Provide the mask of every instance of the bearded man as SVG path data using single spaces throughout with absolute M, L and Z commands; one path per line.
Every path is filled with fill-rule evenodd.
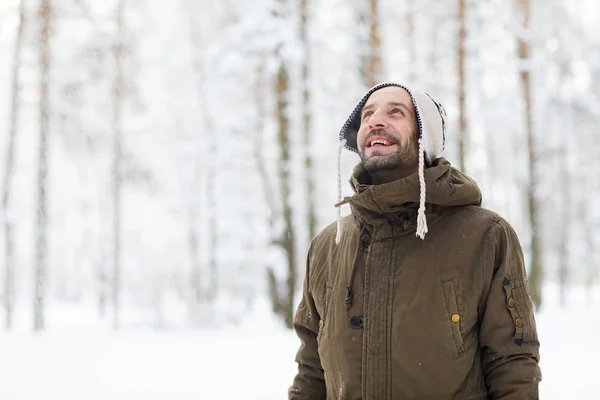
M 302 299 L 296 313 L 294 327 L 301 342 L 297 355 L 298 372 L 288 392 L 290 400 L 485 399 L 539 399 L 538 386 L 541 379 L 538 336 L 520 243 L 512 227 L 497 214 L 481 207 L 482 196 L 477 184 L 441 157 L 445 140 L 445 110 L 430 94 L 400 84 L 386 82 L 371 88 L 360 100 L 341 129 L 339 146 L 358 153 L 361 161 L 355 168 L 350 181 L 354 195 L 341 199 L 337 206 L 349 204 L 352 214 L 337 221 L 326 228 L 312 241 L 307 260 Z

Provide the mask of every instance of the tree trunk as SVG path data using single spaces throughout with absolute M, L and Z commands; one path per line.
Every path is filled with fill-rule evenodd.
M 202 193 L 202 174 L 205 164 L 205 157 L 203 157 L 201 145 L 201 138 L 195 138 L 194 143 L 195 147 L 194 166 L 189 204 L 188 206 L 189 214 L 189 218 L 187 222 L 191 276 L 191 289 L 193 293 L 195 304 L 192 305 L 193 308 L 203 300 L 205 295 L 202 285 L 202 267 L 201 260 L 202 250 L 201 232 L 198 231 L 199 224 L 203 217 L 200 194 Z M 188 13 L 188 21 L 190 40 L 194 47 L 194 51 L 192 59 L 195 72 L 196 84 L 196 90 L 200 107 L 199 111 L 203 121 L 207 120 L 206 113 L 206 100 L 204 92 L 205 77 L 203 70 L 203 63 L 201 57 L 204 52 L 202 39 L 195 13 Z M 194 4 L 191 0 L 187 5 L 193 8 Z
M 408 54 L 408 62 L 407 64 L 408 74 L 407 78 L 411 85 L 416 83 L 416 73 L 417 69 L 415 67 L 417 60 L 415 22 L 415 0 L 407 0 L 405 3 L 405 13 L 406 35 L 406 42 Z
M 9 134 L 6 156 L 5 172 L 3 181 L 2 208 L 4 236 L 5 256 L 4 294 L 5 324 L 6 329 L 10 330 L 12 326 L 12 322 L 14 302 L 14 277 L 15 273 L 14 258 L 13 220 L 10 215 L 11 189 L 15 159 L 15 144 L 19 126 L 20 98 L 20 88 L 19 84 L 20 76 L 21 51 L 23 40 L 23 35 L 25 23 L 25 9 L 24 0 L 21 0 L 19 7 L 19 23 L 13 57 L 12 82 L 11 93 L 12 94 L 8 134 Z
M 587 258 L 586 285 L 586 303 L 588 307 L 592 307 L 594 300 L 594 294 L 596 282 L 598 278 L 598 274 L 600 263 L 600 248 L 598 248 L 594 233 L 595 229 L 594 222 L 588 215 L 585 219 L 585 232 L 587 252 L 590 256 Z M 589 206 L 590 202 L 588 199 L 588 203 L 583 202 L 582 207 Z M 582 208 L 581 211 L 583 213 L 587 208 Z
M 561 193 L 562 203 L 560 208 L 562 213 L 561 218 L 559 249 L 559 267 L 558 272 L 560 292 L 560 302 L 563 307 L 566 303 L 566 292 L 568 284 L 569 261 L 569 240 L 571 236 L 570 230 L 572 217 L 571 212 L 573 200 L 571 194 L 571 175 L 569 170 L 570 166 L 568 161 L 570 153 L 568 141 L 562 140 L 563 146 L 559 154 L 560 158 L 560 175 L 560 181 L 562 185 Z M 567 130 L 572 128 L 572 118 L 562 124 Z M 563 110 L 562 113 L 557 111 L 557 115 L 568 115 L 573 110 Z M 560 130 L 558 134 L 563 134 Z
M 258 173 L 261 179 L 264 200 L 268 206 L 269 214 L 268 223 L 272 239 L 278 235 L 275 231 L 277 218 L 277 208 L 273 194 L 274 192 L 270 182 L 264 158 L 264 126 L 266 119 L 266 114 L 263 90 L 264 86 L 263 74 L 264 68 L 261 64 L 257 69 L 255 73 L 256 79 L 254 85 L 254 95 L 255 93 L 254 103 L 257 107 L 256 124 L 254 130 L 256 133 L 253 149 L 253 155 L 255 160 Z
M 458 15 L 459 23 L 458 46 L 458 52 L 459 108 L 459 167 L 463 173 L 466 173 L 465 156 L 465 149 L 468 142 L 467 122 L 466 111 L 466 91 L 465 66 L 466 24 L 466 0 L 458 0 Z
M 529 162 L 528 171 L 529 175 L 528 198 L 529 217 L 531 229 L 531 264 L 529 278 L 532 299 L 537 309 L 542 305 L 542 287 L 543 273 L 540 262 L 541 252 L 541 245 L 539 221 L 539 212 L 537 196 L 537 157 L 535 143 L 533 122 L 532 91 L 530 67 L 528 65 L 523 67 L 520 75 L 522 83 L 525 106 L 525 114 Z M 518 44 L 520 58 L 526 65 L 528 63 L 531 51 L 527 38 L 519 37 Z M 530 19 L 530 0 L 519 0 L 521 11 L 523 18 L 523 26 L 525 31 L 529 31 Z
M 284 227 L 283 246 L 288 258 L 287 296 L 287 301 L 285 304 L 284 314 L 286 325 L 290 328 L 292 327 L 295 303 L 294 299 L 297 277 L 296 278 L 295 232 L 293 228 L 293 211 L 290 198 L 291 186 L 290 174 L 291 166 L 291 147 L 289 131 L 289 117 L 287 113 L 289 86 L 289 76 L 285 63 L 282 62 L 277 78 L 277 88 L 276 92 L 278 131 L 278 140 L 280 148 L 279 167 L 281 190 L 281 195 L 283 210 Z
M 315 196 L 315 189 L 314 174 L 311 142 L 311 118 L 312 114 L 310 108 L 311 102 L 309 78 L 310 54 L 310 43 L 307 33 L 309 13 L 308 0 L 301 0 L 300 40 L 303 46 L 302 69 L 303 113 L 303 127 L 304 161 L 306 185 L 306 192 L 307 210 L 309 243 L 316 236 L 317 224 Z
M 195 302 L 199 303 L 202 298 L 201 276 L 200 249 L 200 244 L 198 228 L 198 223 L 200 215 L 198 204 L 199 199 L 197 198 L 200 191 L 200 167 L 199 165 L 201 156 L 198 151 L 194 163 L 194 169 L 191 188 L 190 202 L 188 206 L 188 219 L 187 223 L 188 229 L 189 251 L 191 272 L 191 288 L 194 294 Z
M 34 277 L 35 281 L 34 308 L 34 323 L 33 328 L 35 332 L 43 331 L 45 324 L 44 318 L 45 300 L 45 287 L 47 278 L 48 262 L 47 223 L 47 179 L 48 167 L 47 158 L 50 114 L 49 85 L 50 53 L 49 42 L 51 15 L 51 7 L 50 0 L 41 0 L 39 11 L 39 17 L 41 22 L 40 45 L 40 132 L 37 181 L 38 197 L 36 227 L 36 259 Z
M 380 81 L 382 72 L 381 64 L 380 49 L 381 43 L 379 31 L 378 6 L 378 0 L 369 0 L 369 54 L 367 64 L 367 86 L 371 87 L 375 85 Z
M 105 259 L 101 258 L 97 263 L 96 267 L 98 282 L 98 300 L 99 314 L 102 319 L 104 319 L 106 315 L 107 294 L 108 280 L 107 274 L 105 270 Z
M 256 79 L 254 85 L 254 95 L 255 93 L 254 103 L 257 107 L 256 126 L 254 130 L 256 134 L 253 149 L 253 153 L 257 168 L 261 181 L 264 199 L 268 206 L 269 214 L 268 222 L 271 233 L 271 237 L 275 237 L 275 229 L 277 210 L 273 196 L 273 189 L 271 186 L 265 163 L 263 154 L 264 150 L 264 124 L 266 120 L 266 115 L 263 92 L 264 88 L 263 75 L 263 66 L 260 66 L 255 73 Z
M 217 260 L 218 236 L 217 213 L 217 191 L 216 187 L 217 183 L 215 166 L 217 162 L 216 154 L 217 152 L 217 135 L 209 135 L 209 157 L 207 169 L 207 183 L 208 187 L 207 194 L 207 208 L 209 240 L 208 241 L 209 278 L 208 299 L 211 302 L 215 300 L 218 294 L 218 265 Z M 213 132 L 213 128 L 209 126 L 208 131 Z
M 124 27 L 123 16 L 124 4 L 124 0 L 120 0 L 117 6 L 116 17 L 117 35 L 113 49 L 113 53 L 115 65 L 115 73 L 113 85 L 112 118 L 113 116 L 113 158 L 112 162 L 113 200 L 113 263 L 112 286 L 113 326 L 117 330 L 120 326 L 121 264 L 121 235 L 122 229 L 121 224 L 122 180 L 122 130 L 123 84 L 123 65 L 124 41 L 123 37 Z
M 586 302 L 588 307 L 592 307 L 594 300 L 594 294 L 600 273 L 600 250 L 598 232 L 598 218 L 592 218 L 589 210 L 593 210 L 597 203 L 597 195 L 600 194 L 600 178 L 597 171 L 600 171 L 600 150 L 597 145 L 597 132 L 591 128 L 586 136 L 587 157 L 586 157 L 589 162 L 588 171 L 586 178 L 589 191 L 582 191 L 580 195 L 585 200 L 581 205 L 579 210 L 582 215 L 582 220 L 585 221 L 585 233 L 587 252 L 586 291 Z
M 296 255 L 295 250 L 296 241 L 293 226 L 293 210 L 290 197 L 291 183 L 289 173 L 291 165 L 291 148 L 289 128 L 289 118 L 287 113 L 289 86 L 289 75 L 285 64 L 282 59 L 276 79 L 276 111 L 279 152 L 278 167 L 283 223 L 283 230 L 280 237 L 275 238 L 275 242 L 280 245 L 287 258 L 287 277 L 284 283 L 279 282 L 273 269 L 269 269 L 268 273 L 270 293 L 274 312 L 282 317 L 287 327 L 292 328 L 295 309 L 295 293 L 297 281 Z
M 198 208 L 195 198 L 200 188 L 200 172 L 206 168 L 206 184 L 208 188 L 206 195 L 206 209 L 204 214 L 208 220 L 208 279 L 203 290 L 200 257 L 200 239 L 198 234 L 194 232 L 197 222 L 190 222 L 190 253 L 193 260 L 193 283 L 197 301 L 206 300 L 213 301 L 218 294 L 218 262 L 217 258 L 218 236 L 217 211 L 216 169 L 217 137 L 213 135 L 206 135 L 209 147 L 206 153 L 202 154 L 198 142 L 194 179 L 195 193 L 192 193 L 192 208 Z M 205 123 L 204 131 L 209 132 L 214 132 L 214 122 L 208 112 L 208 102 L 205 92 L 206 75 L 203 62 L 201 58 L 204 53 L 203 43 L 203 33 L 199 30 L 196 20 L 190 15 L 190 37 L 196 51 L 197 59 L 195 63 L 196 81 L 196 89 L 200 107 L 200 111 Z M 198 220 L 201 216 L 196 213 Z
M 429 39 L 431 51 L 430 52 L 422 63 L 417 64 L 416 69 L 418 71 L 423 71 L 425 75 L 420 77 L 420 81 L 424 82 L 424 84 L 441 91 L 446 90 L 444 82 L 443 69 L 440 60 L 440 54 L 443 55 L 444 51 L 443 47 L 445 42 L 446 34 L 442 29 L 435 28 L 444 21 L 444 18 L 433 12 L 430 17 L 431 22 L 434 27 L 429 33 Z M 418 41 L 416 35 L 412 41 L 415 48 L 420 45 Z

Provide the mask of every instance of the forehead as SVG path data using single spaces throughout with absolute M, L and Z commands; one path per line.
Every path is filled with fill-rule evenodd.
M 391 102 L 400 102 L 405 104 L 410 110 L 414 110 L 412 100 L 408 92 L 404 89 L 400 87 L 394 86 L 389 86 L 378 90 L 371 94 L 363 108 L 370 106 L 376 106 L 384 104 Z

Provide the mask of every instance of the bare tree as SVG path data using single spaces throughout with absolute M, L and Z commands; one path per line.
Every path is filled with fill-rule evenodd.
M 45 287 L 47 278 L 48 262 L 47 227 L 47 182 L 48 166 L 47 159 L 50 111 L 49 88 L 50 54 L 49 42 L 51 15 L 52 10 L 50 0 L 41 0 L 39 15 L 41 25 L 39 55 L 40 69 L 40 132 L 38 162 L 37 187 L 38 191 L 36 229 L 36 249 L 34 283 L 34 331 L 38 332 L 44 329 L 45 323 L 44 318 L 45 296 L 46 298 Z
M 587 305 L 591 307 L 594 301 L 594 286 L 597 281 L 600 269 L 600 245 L 599 247 L 595 235 L 595 221 L 588 216 L 585 220 L 585 228 L 586 245 L 587 251 L 590 256 L 587 261 L 587 268 L 585 281 L 586 283 L 586 299 Z M 583 214 L 586 208 L 584 203 L 582 208 L 581 206 L 579 212 Z
M 369 0 L 369 54 L 367 62 L 367 74 L 366 81 L 368 87 L 372 87 L 380 81 L 382 72 L 380 51 L 381 53 L 381 42 L 379 30 L 378 5 L 378 0 Z
M 417 56 L 416 47 L 416 40 L 415 21 L 416 13 L 415 14 L 416 5 L 415 4 L 416 0 L 411 0 L 406 2 L 405 7 L 405 15 L 406 37 L 406 43 L 409 56 L 408 65 L 410 66 L 409 68 L 408 81 L 414 84 L 416 81 L 416 68 L 415 68 Z
M 464 172 L 466 172 L 465 158 L 465 148 L 468 142 L 466 107 L 466 93 L 465 66 L 466 28 L 466 0 L 458 0 L 458 18 L 459 22 L 458 41 L 458 54 L 459 108 L 459 141 L 458 145 L 459 157 L 459 168 Z
M 200 197 L 202 181 L 202 170 L 204 169 L 205 159 L 201 154 L 200 141 L 198 138 L 194 140 L 195 146 L 195 153 L 190 198 L 188 206 L 188 211 L 189 217 L 187 223 L 191 272 L 191 290 L 193 291 L 196 303 L 198 303 L 203 299 L 202 276 L 200 257 L 202 251 L 199 228 L 199 222 L 203 216 L 200 204 L 201 199 Z M 198 22 L 195 17 L 194 13 L 189 13 L 189 29 L 191 42 L 194 46 L 194 66 L 196 82 L 196 90 L 200 106 L 199 110 L 205 122 L 208 122 L 205 110 L 206 101 L 205 94 L 205 75 L 204 77 L 202 54 L 204 53 L 203 42 L 199 29 Z
M 531 265 L 529 277 L 532 300 L 538 309 L 542 303 L 542 287 L 543 273 L 540 262 L 541 252 L 541 243 L 539 219 L 539 214 L 537 186 L 537 160 L 536 145 L 534 136 L 532 94 L 531 73 L 529 67 L 524 67 L 520 73 L 525 106 L 525 115 L 529 161 L 528 171 L 529 175 L 528 196 L 528 208 L 531 231 Z M 525 35 L 518 38 L 518 44 L 519 58 L 527 63 L 531 54 L 531 50 L 528 35 L 528 31 L 530 27 L 531 13 L 530 9 L 531 5 L 530 0 L 519 0 L 520 7 Z
M 96 261 L 95 270 L 98 281 L 97 296 L 98 294 L 98 309 L 100 317 L 104 319 L 106 315 L 108 292 L 108 276 L 105 265 L 107 264 L 106 256 L 104 253 Z
M 275 231 L 277 216 L 277 208 L 273 194 L 273 189 L 270 182 L 264 158 L 262 154 L 265 148 L 264 141 L 264 126 L 266 119 L 265 103 L 263 91 L 264 89 L 264 82 L 263 78 L 264 70 L 264 66 L 260 65 L 256 70 L 255 75 L 254 88 L 254 103 L 257 107 L 256 124 L 254 130 L 256 133 L 253 148 L 253 155 L 261 181 L 264 199 L 268 207 L 269 213 L 268 222 L 272 237 L 276 237 Z
M 310 109 L 311 102 L 309 78 L 309 68 L 311 60 L 310 53 L 310 42 L 307 34 L 307 30 L 309 23 L 309 9 L 308 0 L 300 0 L 301 5 L 300 10 L 300 37 L 303 53 L 301 69 L 302 71 L 302 83 L 303 101 L 302 105 L 303 119 L 304 162 L 306 185 L 307 190 L 306 197 L 308 208 L 307 212 L 308 220 L 308 227 L 309 241 L 315 237 L 317 228 L 315 189 L 313 162 L 311 147 L 311 117 L 312 113 Z
M 587 304 L 591 307 L 594 301 L 594 286 L 598 281 L 600 274 L 600 214 L 590 215 L 590 210 L 594 209 L 596 203 L 597 195 L 600 194 L 600 178 L 597 171 L 600 171 L 600 148 L 597 144 L 597 131 L 593 128 L 588 130 L 587 138 L 587 160 L 589 160 L 589 165 L 587 177 L 589 187 L 591 194 L 587 192 L 582 194 L 581 199 L 582 205 L 578 208 L 585 225 L 586 248 L 589 255 L 587 259 L 586 284 L 586 296 Z
M 218 276 L 217 253 L 218 242 L 217 209 L 217 192 L 216 188 L 217 182 L 216 176 L 217 172 L 215 167 L 217 162 L 215 156 L 217 149 L 217 139 L 216 135 L 210 135 L 209 152 L 212 158 L 208 160 L 207 173 L 207 184 L 209 189 L 207 195 L 207 210 L 209 239 L 208 244 L 209 283 L 208 292 L 208 297 L 209 301 L 214 301 L 218 293 Z M 208 118 L 208 131 L 212 131 L 210 118 Z
M 115 66 L 115 72 L 112 91 L 113 145 L 112 171 L 113 197 L 113 261 L 112 288 L 112 299 L 114 316 L 113 327 L 117 330 L 120 326 L 120 302 L 121 280 L 121 240 L 122 224 L 121 215 L 122 189 L 123 178 L 122 173 L 123 150 L 122 137 L 122 116 L 124 84 L 123 69 L 124 43 L 124 28 L 123 13 L 125 0 L 119 0 L 117 7 L 116 14 L 117 37 L 113 46 L 113 54 Z
M 196 302 L 200 302 L 202 298 L 201 273 L 200 252 L 200 244 L 198 228 L 198 223 L 200 216 L 198 193 L 199 195 L 201 182 L 200 169 L 201 158 L 198 154 L 194 161 L 194 168 L 191 189 L 191 194 L 188 206 L 187 232 L 189 244 L 189 251 L 191 271 L 191 286 Z
M 561 195 L 560 195 L 562 202 L 561 207 L 561 228 L 559 231 L 559 255 L 558 259 L 559 265 L 558 272 L 560 291 L 560 302 L 563 307 L 566 303 L 566 290 L 568 285 L 570 257 L 569 251 L 570 247 L 571 227 L 573 216 L 571 212 L 573 200 L 572 191 L 573 183 L 569 164 L 570 150 L 569 141 L 562 140 L 563 145 L 558 155 L 560 159 L 558 163 L 560 170 L 559 176 L 562 183 Z M 566 121 L 563 126 L 568 129 L 573 126 L 572 118 L 566 118 L 572 115 L 573 110 L 568 104 L 563 107 L 557 107 L 563 111 L 556 114 L 565 116 Z
M 217 137 L 209 134 L 206 138 L 208 142 L 208 150 L 205 154 L 201 154 L 201 150 L 197 141 L 195 166 L 192 189 L 192 199 L 189 212 L 194 214 L 194 220 L 190 222 L 189 228 L 190 252 L 193 267 L 192 274 L 193 280 L 192 285 L 195 292 L 197 301 L 204 300 L 213 301 L 218 294 L 218 264 L 217 259 L 218 237 L 217 212 L 216 167 Z M 200 106 L 200 112 L 205 125 L 204 132 L 214 132 L 214 122 L 208 111 L 208 101 L 206 95 L 206 83 L 205 62 L 203 58 L 205 51 L 205 39 L 201 30 L 202 24 L 198 24 L 194 18 L 190 15 L 190 36 L 196 52 L 196 56 L 194 68 L 196 73 L 196 90 Z M 200 243 L 197 225 L 201 218 L 206 218 L 208 227 L 208 244 L 207 248 L 208 260 L 208 281 L 203 285 L 200 258 Z M 200 216 L 199 205 L 200 200 L 197 195 L 200 190 L 200 173 L 206 168 L 206 183 L 209 189 L 206 195 L 206 205 L 205 212 Z
M 276 77 L 275 92 L 277 131 L 277 140 L 279 152 L 277 169 L 280 193 L 281 214 L 283 229 L 273 237 L 273 242 L 281 247 L 286 256 L 287 264 L 287 271 L 284 282 L 280 282 L 272 268 L 268 269 L 269 286 L 270 294 L 274 312 L 282 317 L 287 327 L 292 328 L 295 304 L 295 293 L 297 281 L 296 252 L 296 243 L 295 232 L 293 228 L 293 209 L 290 197 L 292 183 L 290 178 L 291 160 L 291 150 L 289 120 L 287 113 L 290 80 L 288 70 L 284 61 L 280 57 L 280 63 Z M 268 179 L 265 173 L 263 179 Z
M 11 201 L 11 186 L 13 175 L 13 171 L 15 160 L 15 146 L 17 134 L 19 128 L 18 124 L 20 107 L 20 87 L 19 83 L 20 77 L 21 52 L 23 41 L 23 35 L 25 24 L 25 1 L 21 0 L 19 6 L 19 20 L 16 41 L 13 56 L 12 83 L 11 94 L 11 105 L 8 134 L 9 132 L 8 144 L 6 154 L 6 163 L 3 184 L 2 204 L 5 247 L 4 303 L 5 313 L 5 326 L 7 330 L 11 330 L 14 301 L 14 283 L 15 267 L 14 254 L 13 221 L 9 213 L 9 209 Z

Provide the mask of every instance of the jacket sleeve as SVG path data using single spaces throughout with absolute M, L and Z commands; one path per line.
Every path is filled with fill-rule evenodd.
M 309 279 L 309 272 L 312 249 L 312 245 L 308 253 L 306 270 L 306 274 L 304 279 L 302 299 L 297 309 L 293 325 L 301 344 L 296 356 L 296 361 L 298 365 L 298 372 L 293 381 L 292 386 L 288 389 L 289 400 L 315 400 L 326 399 L 326 392 L 324 378 L 324 372 L 322 368 L 318 352 L 317 337 L 319 330 L 319 325 L 320 317 L 316 308 L 315 303 L 310 290 Z
M 488 271 L 484 272 L 487 291 L 480 305 L 480 342 L 482 354 L 482 366 L 489 394 L 492 399 L 514 400 L 527 399 L 539 399 L 538 388 L 541 377 L 539 365 L 539 344 L 532 302 L 527 282 L 522 250 L 516 234 L 510 225 L 505 220 L 499 220 L 489 229 L 486 246 L 484 265 L 488 266 Z

